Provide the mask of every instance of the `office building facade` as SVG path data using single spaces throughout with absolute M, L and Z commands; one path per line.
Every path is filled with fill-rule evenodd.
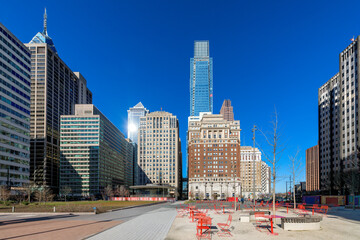
M 219 114 L 213 114 L 209 113 L 200 113 L 201 116 L 189 117 L 188 126 L 188 182 L 188 196 L 191 200 L 195 198 L 202 199 L 215 199 L 241 195 L 240 160 L 240 121 L 226 121 L 223 116 Z
M 359 170 L 360 164 L 359 160 L 360 144 L 359 134 L 360 128 L 359 114 L 360 94 L 360 88 L 359 81 L 360 77 L 359 68 L 359 61 L 360 47 L 359 45 L 360 39 L 359 35 L 345 50 L 340 53 L 339 58 L 339 73 L 340 79 L 339 83 L 340 87 L 339 92 L 340 92 L 339 117 L 340 140 L 339 145 L 340 164 L 334 166 L 334 171 L 338 171 L 340 173 L 335 182 L 335 187 L 338 187 L 339 192 L 343 194 L 350 194 L 353 183 L 353 180 L 346 177 L 355 173 L 358 177 L 360 173 Z M 356 184 L 354 187 L 357 188 Z
M 140 118 L 144 116 L 149 113 L 149 110 L 146 109 L 140 101 L 138 104 L 128 110 L 128 138 L 132 140 L 131 141 L 137 144 L 138 144 L 138 131 L 140 124 Z
M 60 147 L 61 151 L 60 170 L 60 195 L 66 187 L 70 187 L 72 196 L 89 197 L 93 195 L 99 195 L 103 189 L 109 186 L 113 187 L 122 185 L 129 186 L 133 185 L 133 145 L 130 140 L 127 140 L 121 132 L 92 104 L 77 104 L 75 107 L 75 113 L 71 115 L 61 115 L 61 136 Z
M 339 189 L 340 185 L 335 183 L 339 181 L 339 174 L 341 171 L 341 160 L 339 155 L 340 141 L 340 124 L 339 120 L 340 116 L 340 79 L 339 74 L 336 74 L 323 85 L 319 89 L 318 93 L 319 135 L 318 143 L 319 159 L 319 166 L 318 168 L 320 180 L 320 189 L 315 189 L 319 186 L 314 185 L 314 190 L 321 190 L 330 192 L 334 192 L 335 188 Z
M 194 57 L 190 59 L 190 116 L 199 116 L 199 112 L 213 112 L 213 60 L 210 56 L 209 51 L 209 41 L 194 41 Z
M 30 141 L 30 178 L 36 184 L 50 187 L 56 192 L 58 191 L 59 181 L 60 141 L 60 115 L 71 115 L 74 111 L 74 105 L 79 103 L 88 104 L 92 102 L 92 93 L 87 89 L 85 77 L 84 79 L 80 73 L 74 73 L 59 56 L 52 39 L 47 35 L 47 17 L 45 12 L 44 19 L 44 31 L 36 34 L 32 40 L 26 46 L 31 50 L 31 104 Z
M 163 185 L 167 185 L 173 188 L 170 192 L 173 197 L 177 197 L 181 196 L 182 183 L 182 163 L 181 142 L 179 136 L 179 125 L 177 117 L 165 111 L 158 111 L 156 112 L 149 113 L 145 116 L 140 118 L 140 125 L 138 137 L 138 166 L 140 167 L 139 180 L 141 185 L 150 184 Z
M 31 86 L 30 81 L 31 53 L 5 26 L 0 23 L 0 185 L 15 186 L 20 186 L 29 181 L 30 142 L 30 104 Z
M 259 149 L 248 146 L 241 146 L 241 163 L 240 165 L 241 173 L 242 193 L 245 198 L 253 198 L 254 186 L 254 177 L 255 179 L 255 194 L 256 198 L 259 194 L 264 193 L 262 189 L 267 187 L 263 185 L 263 172 L 262 174 L 263 164 L 264 164 L 261 159 L 261 153 Z
M 224 100 L 223 104 L 220 111 L 220 114 L 224 116 L 224 119 L 230 121 L 234 121 L 234 117 L 233 108 L 231 105 L 231 101 L 229 100 Z
M 271 193 L 271 168 L 263 161 L 261 161 L 261 184 L 262 188 L 261 193 L 263 194 L 267 194 Z
M 127 125 L 128 131 L 128 137 L 133 143 L 135 150 L 133 165 L 134 164 L 133 170 L 134 168 L 133 176 L 134 174 L 134 184 L 137 185 L 141 185 L 140 181 L 138 177 L 140 174 L 140 169 L 137 163 L 137 157 L 138 137 L 138 132 L 140 124 L 140 118 L 144 116 L 150 112 L 146 109 L 140 101 L 138 104 L 128 110 L 128 127 Z
M 319 158 L 319 145 L 316 145 L 306 150 L 306 191 L 318 191 L 320 190 L 319 163 L 320 163 Z

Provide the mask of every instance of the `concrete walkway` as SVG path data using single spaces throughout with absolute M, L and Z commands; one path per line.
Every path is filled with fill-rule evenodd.
M 135 218 L 122 224 L 116 226 L 105 231 L 88 238 L 90 240 L 101 240 L 105 239 L 107 240 L 114 239 L 135 240 L 140 239 L 145 240 L 149 239 L 150 240 L 155 239 L 159 240 L 165 238 L 177 214 L 175 208 L 162 208 L 146 213 Z

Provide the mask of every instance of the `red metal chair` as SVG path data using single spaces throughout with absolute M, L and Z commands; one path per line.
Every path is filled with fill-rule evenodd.
M 217 224 L 220 229 L 221 230 L 217 232 L 218 236 L 231 237 L 232 235 L 230 231 L 230 228 L 232 220 L 232 215 L 229 215 L 228 219 L 226 223 L 219 223 Z
M 196 227 L 197 231 L 196 235 L 198 240 L 203 239 L 211 239 L 211 232 L 209 231 L 207 231 L 211 229 L 211 218 L 209 217 L 203 216 L 205 217 L 200 218 L 198 222 Z M 204 232 L 202 231 L 205 230 Z
M 268 227 L 268 221 L 269 220 L 265 219 L 265 213 L 263 212 L 256 212 L 254 213 L 256 229 L 260 231 L 261 231 L 262 228 L 267 227 Z M 262 224 L 266 223 L 266 226 L 265 226 Z

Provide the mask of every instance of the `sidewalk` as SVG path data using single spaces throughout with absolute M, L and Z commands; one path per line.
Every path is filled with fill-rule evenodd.
M 176 216 L 176 210 L 173 208 L 162 208 L 155 210 L 139 216 L 131 220 L 88 238 L 89 240 L 118 239 L 131 240 L 140 239 L 144 240 L 161 239 L 165 239 L 166 236 Z

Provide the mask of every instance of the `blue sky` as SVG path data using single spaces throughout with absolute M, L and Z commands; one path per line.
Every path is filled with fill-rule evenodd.
M 236 119 L 240 120 L 242 131 L 242 144 L 251 145 L 251 128 L 254 123 L 265 131 L 270 130 L 270 123 L 275 105 L 279 114 L 283 143 L 287 146 L 279 165 L 277 191 L 285 191 L 285 177 L 290 175 L 288 156 L 294 155 L 297 149 L 301 150 L 300 156 L 305 167 L 305 149 L 317 144 L 318 133 L 317 120 L 317 92 L 319 87 L 338 72 L 338 55 L 349 44 L 352 37 L 359 35 L 358 12 L 360 2 L 353 1 L 191 1 L 108 1 L 40 1 L 1 1 L 0 21 L 23 42 L 29 42 L 38 31 L 42 31 L 43 11 L 46 6 L 48 15 L 48 33 L 53 39 L 59 55 L 73 71 L 81 71 L 93 93 L 94 104 L 126 135 L 127 114 L 126 110 L 140 101 L 151 111 L 164 110 L 175 114 L 179 119 L 182 144 L 184 175 L 186 171 L 186 141 L 187 119 L 189 112 L 189 62 L 193 52 L 193 40 L 210 40 L 210 54 L 214 60 L 214 111 L 218 114 L 224 99 L 231 99 Z M 258 133 L 258 143 L 266 148 L 264 140 Z M 304 170 L 300 178 L 305 180 Z

